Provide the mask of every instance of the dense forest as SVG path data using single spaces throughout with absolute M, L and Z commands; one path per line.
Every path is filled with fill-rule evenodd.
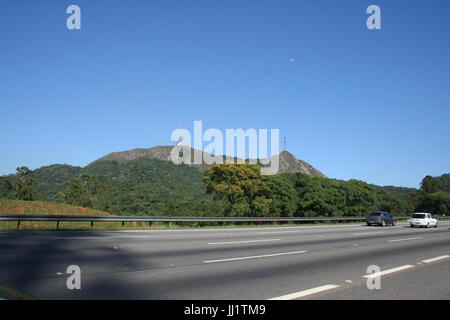
M 118 215 L 190 216 L 363 216 L 374 210 L 384 210 L 398 216 L 410 215 L 414 211 L 425 211 L 437 214 L 450 214 L 450 174 L 445 174 L 437 178 L 427 176 L 422 180 L 420 189 L 376 186 L 354 179 L 347 181 L 311 176 L 301 173 L 284 173 L 272 176 L 261 176 L 260 166 L 248 164 L 220 165 L 209 168 L 205 173 L 186 165 L 176 165 L 170 162 L 156 159 L 143 158 L 120 164 L 114 161 L 98 161 L 84 168 L 67 165 L 54 165 L 40 168 L 33 171 L 25 167 L 18 168 L 16 174 L 0 177 L 0 198 L 24 200 L 37 200 L 81 206 L 104 211 Z

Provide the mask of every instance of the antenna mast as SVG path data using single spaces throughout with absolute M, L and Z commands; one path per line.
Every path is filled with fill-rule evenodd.
M 178 139 L 177 144 L 181 144 L 182 142 L 181 126 L 181 118 L 179 121 Z

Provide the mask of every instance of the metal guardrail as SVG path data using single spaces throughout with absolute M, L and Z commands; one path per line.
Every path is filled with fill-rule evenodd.
M 0 215 L 0 221 L 17 221 L 17 230 L 19 230 L 21 221 L 56 221 L 56 229 L 58 229 L 60 222 L 91 222 L 91 230 L 93 227 L 95 222 L 121 222 L 123 228 L 126 221 L 127 222 L 148 222 L 150 226 L 152 222 L 299 222 L 332 221 L 361 221 L 366 219 L 366 217 L 288 217 L 167 217 L 145 216 L 84 216 L 62 215 L 35 215 L 13 214 Z M 411 217 L 396 217 L 397 220 L 409 219 Z

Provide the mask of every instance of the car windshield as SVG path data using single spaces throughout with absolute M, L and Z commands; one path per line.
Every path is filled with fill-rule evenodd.
M 372 216 L 379 216 L 383 213 L 379 212 L 373 212 L 369 215 Z
M 423 219 L 425 218 L 425 214 L 413 214 L 412 218 L 417 219 Z

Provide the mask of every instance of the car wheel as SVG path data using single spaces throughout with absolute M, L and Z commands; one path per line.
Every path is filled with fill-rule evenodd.
M 386 222 L 384 221 L 383 220 L 381 226 L 384 227 L 386 226 Z
M 438 223 L 436 221 L 435 228 L 439 227 L 438 226 Z
M 410 225 L 411 228 L 414 228 L 414 225 Z
M 397 225 L 397 221 L 394 221 L 393 224 L 393 226 L 396 226 Z
M 426 228 L 428 229 L 430 227 L 430 223 L 427 223 Z

